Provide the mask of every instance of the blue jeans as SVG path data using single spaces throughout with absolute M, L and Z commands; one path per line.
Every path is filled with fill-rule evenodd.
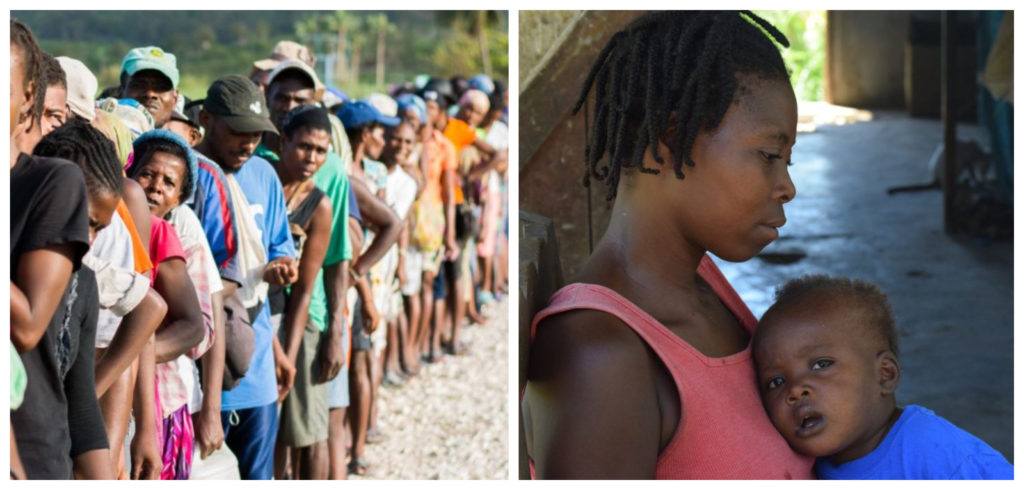
M 221 416 L 226 443 L 238 460 L 241 480 L 269 480 L 273 478 L 274 462 L 274 451 L 278 429 L 278 416 L 276 402 L 264 406 L 246 409 L 222 411 Z

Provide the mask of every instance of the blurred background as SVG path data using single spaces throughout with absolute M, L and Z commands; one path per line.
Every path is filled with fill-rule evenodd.
M 202 99 L 211 81 L 225 74 L 249 75 L 253 61 L 266 58 L 280 39 L 292 39 L 311 47 L 316 55 L 316 69 L 325 85 L 341 88 L 351 97 L 360 98 L 372 92 L 385 92 L 388 83 L 409 80 L 422 73 L 445 77 L 483 73 L 506 82 L 508 70 L 508 16 L 506 11 L 356 11 L 64 11 L 12 11 L 11 15 L 30 25 L 45 51 L 80 59 L 96 74 L 101 88 L 118 84 L 121 58 L 133 47 L 155 45 L 175 55 L 181 75 L 181 91 L 191 99 Z

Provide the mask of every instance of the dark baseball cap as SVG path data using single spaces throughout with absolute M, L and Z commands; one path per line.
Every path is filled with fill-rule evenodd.
M 206 111 L 223 119 L 234 131 L 247 133 L 264 131 L 278 133 L 270 118 L 270 112 L 265 102 L 264 95 L 254 83 L 245 77 L 234 75 L 229 75 L 216 80 L 209 88 L 203 106 Z
M 456 100 L 455 92 L 450 81 L 442 78 L 431 78 L 420 92 L 420 96 L 426 101 L 438 101 L 443 99 L 446 106 L 454 104 Z

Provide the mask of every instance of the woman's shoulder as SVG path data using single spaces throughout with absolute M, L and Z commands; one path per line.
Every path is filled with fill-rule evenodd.
M 650 352 L 645 343 L 621 317 L 607 311 L 583 307 L 555 313 L 545 317 L 538 322 L 530 348 L 529 379 L 549 379 L 553 377 L 565 377 L 579 381 L 575 386 L 584 389 L 593 383 L 601 385 L 609 384 L 632 383 L 636 379 L 624 379 L 627 372 L 631 375 L 652 367 Z
M 333 217 L 334 209 L 333 204 L 329 197 L 317 187 L 314 187 L 311 192 L 311 200 L 315 203 L 314 206 L 311 218 L 312 222 L 316 222 L 318 218 L 324 222 L 329 229 Z
M 659 450 L 661 421 L 656 415 L 661 411 L 657 392 L 658 367 L 656 358 L 643 342 L 621 318 L 607 312 L 589 309 L 573 309 L 542 319 L 531 347 L 526 389 L 523 395 L 524 426 L 538 473 L 551 477 L 613 476 L 637 478 L 653 476 L 656 459 L 645 457 Z M 558 433 L 556 446 L 550 438 Z

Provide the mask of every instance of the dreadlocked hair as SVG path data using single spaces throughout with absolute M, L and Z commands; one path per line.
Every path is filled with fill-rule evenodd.
M 756 75 L 764 78 L 788 80 L 788 74 L 779 50 L 772 41 L 788 48 L 789 41 L 779 30 L 752 12 L 670 11 L 647 13 L 613 36 L 598 56 L 586 78 L 572 114 L 578 113 L 594 90 L 596 111 L 589 128 L 588 141 L 585 152 L 586 169 L 583 184 L 589 188 L 591 177 L 608 184 L 607 201 L 614 200 L 623 169 L 637 168 L 641 173 L 658 174 L 661 170 L 643 166 L 643 155 L 648 148 L 659 165 L 666 163 L 658 151 L 658 143 L 669 128 L 671 115 L 675 115 L 675 130 L 671 141 L 665 141 L 671 153 L 673 170 L 677 178 L 684 179 L 683 165 L 694 166 L 691 154 L 694 142 L 700 131 L 712 130 L 719 125 L 739 89 L 738 74 Z M 605 153 L 609 157 L 603 165 L 598 165 Z
M 43 112 L 46 85 L 44 77 L 43 64 L 43 53 L 30 29 L 18 20 L 10 19 L 10 45 L 19 49 L 23 57 L 24 72 L 23 91 L 33 90 L 33 100 L 31 118 L 33 122 L 39 121 Z
M 43 74 L 43 78 L 45 82 L 45 88 L 57 86 L 66 90 L 67 86 L 66 75 L 58 60 L 49 54 L 44 52 L 42 58 Z M 45 100 L 45 91 L 44 98 Z
M 98 130 L 86 121 L 78 119 L 72 119 L 43 138 L 34 149 L 33 154 L 38 156 L 62 158 L 75 163 L 81 168 L 85 177 L 86 185 L 91 195 L 110 193 L 120 197 L 123 193 L 122 167 L 113 143 Z

